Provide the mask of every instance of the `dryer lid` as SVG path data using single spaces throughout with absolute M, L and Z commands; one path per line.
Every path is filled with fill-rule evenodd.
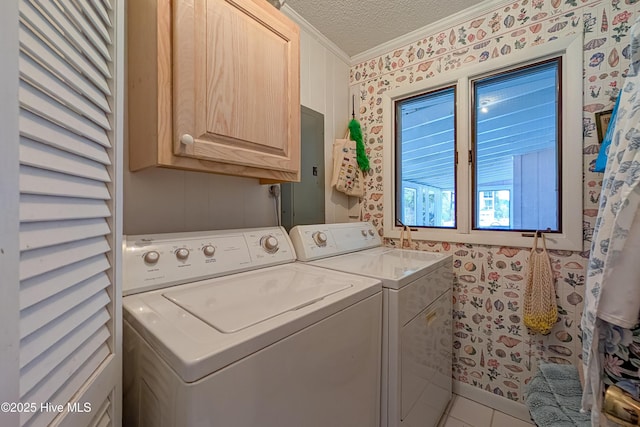
M 207 283 L 194 287 L 163 292 L 163 296 L 222 333 L 234 333 L 289 311 L 293 311 L 312 304 L 328 296 L 354 286 L 347 282 L 326 277 L 310 276 L 299 271 L 281 269 L 273 271 L 260 272 L 244 276 L 229 276 L 225 280 L 214 285 Z
M 318 260 L 310 264 L 325 268 L 382 279 L 384 287 L 398 289 L 410 282 L 431 272 L 443 265 L 451 262 L 451 257 L 447 254 L 422 251 L 400 249 L 384 247 L 370 249 Z

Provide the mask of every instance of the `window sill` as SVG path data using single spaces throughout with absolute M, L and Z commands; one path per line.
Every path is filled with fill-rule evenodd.
M 490 230 L 484 231 L 475 230 L 469 233 L 461 233 L 454 230 L 432 229 L 423 229 L 411 228 L 411 234 L 412 240 L 446 242 L 493 246 L 521 247 L 530 248 L 533 246 L 534 237 L 522 236 L 522 234 L 534 234 L 527 232 L 507 232 Z M 583 243 L 581 233 L 579 240 L 572 240 L 566 235 L 569 233 L 545 233 L 546 245 L 548 249 L 576 251 L 583 252 Z M 385 227 L 384 234 L 384 238 L 399 239 L 401 234 L 401 228 L 395 227 L 389 230 Z

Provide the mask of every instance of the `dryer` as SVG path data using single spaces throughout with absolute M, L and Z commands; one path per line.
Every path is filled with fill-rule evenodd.
M 285 427 L 378 426 L 381 346 L 381 281 L 295 263 L 295 253 L 285 230 L 279 227 L 205 232 L 126 236 L 124 246 L 123 322 L 124 336 L 124 426 L 234 427 L 279 426 Z
M 290 235 L 299 261 L 331 270 L 352 273 L 381 280 L 383 285 L 383 305 L 381 407 L 381 425 L 385 427 L 397 427 L 401 426 L 422 427 L 436 426 L 452 396 L 452 255 L 384 247 L 375 227 L 366 221 L 357 223 L 302 225 L 292 228 Z

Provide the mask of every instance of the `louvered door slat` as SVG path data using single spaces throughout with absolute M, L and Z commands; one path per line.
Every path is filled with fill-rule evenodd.
M 40 39 L 27 27 L 21 24 L 19 30 L 20 44 L 22 51 L 35 59 L 53 72 L 55 71 L 58 77 L 75 90 L 93 102 L 105 112 L 110 112 L 110 108 L 104 93 L 67 62 L 60 56 L 58 51 L 54 51 L 48 46 L 43 45 Z
M 110 43 L 110 41 L 107 33 L 103 40 L 101 36 L 86 18 L 82 16 L 82 14 L 72 2 L 61 2 L 60 4 L 77 25 L 81 31 L 87 38 L 93 46 L 107 61 L 111 59 L 105 42 Z M 85 48 L 93 50 L 91 46 L 87 45 Z
M 41 91 L 55 98 L 77 114 L 88 118 L 101 127 L 110 130 L 110 125 L 103 111 L 92 102 L 76 92 L 63 81 L 61 81 L 55 76 L 35 62 L 35 61 L 26 55 L 21 53 L 19 60 L 20 69 L 22 78 L 27 81 L 33 86 L 35 86 Z
M 109 411 L 111 404 L 110 400 L 108 398 L 96 412 L 95 410 L 95 415 L 89 427 L 107 427 L 110 423 L 110 419 L 108 411 Z
M 97 50 L 77 29 L 70 18 L 67 9 L 64 14 L 51 0 L 30 0 L 32 4 L 37 4 L 45 13 L 47 17 L 51 22 L 55 23 L 57 28 L 61 31 L 63 36 L 79 50 L 79 52 L 89 59 L 94 66 L 105 76 L 111 77 L 107 61 L 99 53 L 102 49 Z M 64 6 L 70 2 L 61 2 Z M 104 47 L 105 52 L 108 56 L 108 50 Z
M 112 26 L 111 20 L 109 18 L 108 13 L 103 3 L 102 4 L 100 0 L 91 0 L 91 3 L 102 20 L 107 27 L 111 28 Z
M 109 32 L 109 27 L 111 26 L 106 26 L 104 21 L 98 15 L 95 9 L 89 4 L 88 0 L 77 0 L 78 5 L 86 16 L 91 24 L 100 35 L 107 44 L 111 44 L 111 38 Z
M 110 425 L 111 421 L 107 413 L 100 419 L 100 422 L 96 424 L 96 426 L 101 427 L 105 427 L 109 425 Z
M 18 93 L 20 104 L 19 120 L 20 136 L 20 241 L 19 392 L 22 402 L 47 402 L 67 408 L 67 403 L 92 403 L 92 413 L 45 411 L 20 414 L 21 427 L 47 426 L 115 425 L 120 417 L 120 403 L 113 400 L 119 390 L 121 367 L 117 351 L 120 347 L 120 329 L 119 250 L 122 229 L 117 201 L 122 200 L 119 167 L 122 144 L 123 6 L 112 7 L 110 0 L 19 0 L 19 35 L 20 44 Z
M 109 286 L 110 282 L 108 278 L 105 274 L 101 273 L 79 284 L 53 296 L 42 302 L 22 311 L 20 316 L 21 328 L 20 334 L 22 339 L 47 325 L 49 326 L 46 331 L 40 331 L 44 333 L 52 334 L 55 326 L 52 322 L 59 317 L 73 309 L 76 305 L 80 305 L 103 289 Z M 25 354 L 23 359 L 20 360 L 21 368 L 28 363 L 36 356 Z
M 34 194 L 54 196 L 61 196 L 82 198 L 108 200 L 110 197 L 109 193 L 103 182 L 45 170 L 28 166 L 21 166 L 20 171 L 20 189 L 23 194 Z
M 20 119 L 20 126 L 22 135 L 30 139 L 91 160 L 98 162 L 104 165 L 109 165 L 110 161 L 105 148 L 63 128 L 26 110 L 21 112 Z
M 28 195 L 21 195 L 20 200 L 20 220 L 23 222 L 32 222 L 36 221 L 96 218 L 109 216 L 110 213 L 108 205 L 102 200 L 61 198 L 46 196 Z
M 20 303 L 20 309 L 23 310 L 73 286 L 89 278 L 107 270 L 110 266 L 109 262 L 104 254 L 99 255 L 65 266 L 47 274 L 35 277 L 21 282 Z
M 104 129 L 97 125 L 87 120 L 78 114 L 61 104 L 56 108 L 51 108 L 51 105 L 57 101 L 22 80 L 19 86 L 19 99 L 22 107 L 67 129 L 73 132 L 90 139 L 95 142 L 109 148 L 109 139 Z
M 111 355 L 107 360 L 102 363 L 98 369 L 101 374 L 101 378 L 97 378 L 93 374 L 90 386 L 85 389 L 82 394 L 73 396 L 72 402 L 92 402 L 92 411 L 89 413 L 76 413 L 74 417 L 67 417 L 60 420 L 56 427 L 66 427 L 91 426 L 95 418 L 95 408 L 103 407 L 105 402 L 109 402 L 107 409 L 110 419 L 118 425 L 121 418 L 119 408 L 121 401 L 121 393 L 110 388 L 110 378 L 121 375 L 121 371 L 112 362 L 115 358 Z M 110 391 L 105 394 L 105 390 Z
M 40 143 L 23 137 L 20 140 L 20 162 L 21 164 L 52 171 L 75 175 L 84 178 L 105 182 L 109 182 L 110 178 L 104 164 L 99 163 Z
M 22 253 L 20 257 L 20 279 L 23 280 L 54 270 L 68 264 L 80 261 L 101 253 L 107 252 L 109 248 L 108 244 L 104 238 L 94 238 L 81 241 L 73 242 L 35 250 Z
M 76 67 L 105 94 L 111 95 L 107 79 L 103 74 L 99 71 L 64 38 L 60 34 L 49 22 L 42 18 L 39 12 L 35 8 L 24 0 L 20 4 L 20 11 L 23 22 L 28 23 L 32 29 L 38 29 L 33 32 L 42 36 L 43 42 L 51 45 L 54 49 L 58 50 L 69 63 Z
M 42 329 L 31 334 L 22 340 L 20 352 L 20 363 L 26 365 L 45 352 L 57 342 L 68 334 L 74 329 L 76 325 L 82 324 L 103 307 L 105 307 L 110 301 L 107 292 L 98 292 L 78 305 L 74 304 L 69 311 L 56 318 L 51 323 L 50 328 Z
M 86 342 L 83 347 L 78 350 L 77 355 L 72 355 L 55 370 L 50 377 L 46 378 L 41 387 L 45 391 L 49 391 L 58 388 L 58 391 L 47 397 L 39 397 L 45 395 L 44 391 L 33 397 L 25 396 L 24 400 L 50 402 L 57 404 L 64 404 L 74 397 L 75 393 L 82 385 L 84 380 L 100 367 L 104 360 L 109 356 L 110 352 L 107 346 L 103 344 L 91 353 L 94 348 L 101 343 L 100 341 L 108 332 L 103 328 Z M 39 413 L 28 427 L 48 427 L 56 414 L 46 413 Z M 78 365 L 77 360 L 85 361 L 83 365 Z M 69 372 L 73 372 L 73 375 L 69 376 Z M 78 425 L 76 422 L 71 425 Z M 88 357 L 84 356 L 89 353 Z
M 52 372 L 27 393 L 22 397 L 22 401 L 35 402 L 50 402 L 54 404 L 64 404 L 69 401 L 86 380 L 110 354 L 108 346 L 102 342 L 110 335 L 107 329 L 104 325 L 86 340 L 70 355 L 51 371 Z M 49 412 L 40 412 L 31 420 L 31 424 L 26 424 L 34 413 L 22 414 L 21 421 L 30 427 L 43 426 L 48 426 L 51 421 L 57 414 Z
M 34 360 L 29 364 L 21 369 L 20 389 L 22 395 L 29 393 L 37 384 L 50 374 L 51 368 L 55 368 L 69 356 L 73 354 L 88 339 L 94 334 L 102 329 L 102 327 L 109 318 L 109 314 L 106 310 L 102 310 L 92 316 L 92 318 L 82 324 L 77 326 L 67 337 L 52 347 L 44 354 Z M 108 331 L 106 331 L 106 335 L 103 339 L 108 338 Z
M 54 245 L 106 235 L 110 232 L 110 228 L 104 218 L 91 218 L 93 219 L 65 221 L 53 221 L 29 223 L 23 223 L 20 227 L 20 250 L 24 251 L 42 248 Z
M 108 191 L 103 182 L 88 179 L 26 166 L 21 166 L 20 171 L 20 189 L 23 194 L 33 194 L 82 198 L 107 200 L 110 196 Z

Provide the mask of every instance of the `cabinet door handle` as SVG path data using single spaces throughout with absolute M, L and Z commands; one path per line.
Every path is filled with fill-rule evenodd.
M 180 142 L 183 144 L 187 145 L 191 145 L 194 143 L 194 139 L 191 135 L 187 134 L 183 134 L 180 138 Z

